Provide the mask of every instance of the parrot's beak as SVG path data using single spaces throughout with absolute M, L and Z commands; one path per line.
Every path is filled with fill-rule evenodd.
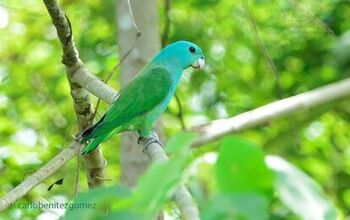
M 205 62 L 204 57 L 200 57 L 202 58 L 199 58 L 192 63 L 191 66 L 194 68 L 199 69 L 203 69 L 205 65 Z

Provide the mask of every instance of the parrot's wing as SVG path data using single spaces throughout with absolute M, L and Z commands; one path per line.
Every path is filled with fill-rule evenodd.
M 117 98 L 106 113 L 97 124 L 94 125 L 90 131 L 83 133 L 83 142 L 99 135 L 111 132 L 114 129 L 128 122 L 138 116 L 140 116 L 150 111 L 164 100 L 169 93 L 172 85 L 172 79 L 170 73 L 165 68 L 157 67 L 141 73 L 124 88 L 120 92 Z

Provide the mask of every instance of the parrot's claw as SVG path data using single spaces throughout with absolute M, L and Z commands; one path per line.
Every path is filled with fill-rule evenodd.
M 144 138 L 140 136 L 137 141 L 138 144 L 142 144 L 145 140 L 147 138 Z
M 148 148 L 151 144 L 156 143 L 160 145 L 162 147 L 163 147 L 162 143 L 158 140 L 160 139 L 148 138 L 147 138 L 144 143 L 144 146 L 143 153 L 146 153 Z
M 146 138 L 144 137 L 139 137 L 138 140 L 138 144 L 143 144 L 144 146 L 143 153 L 146 153 L 147 149 L 151 144 L 156 143 L 160 145 L 162 148 L 163 146 L 159 139 L 157 134 L 154 131 L 151 136 Z
M 78 134 L 73 137 L 73 138 L 76 142 L 80 142 L 81 138 L 81 136 L 82 135 Z

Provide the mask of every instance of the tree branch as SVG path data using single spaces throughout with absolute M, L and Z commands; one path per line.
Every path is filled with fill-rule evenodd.
M 187 189 L 184 185 L 180 185 L 176 190 L 174 194 L 173 198 L 178 205 L 181 213 L 183 215 L 183 219 L 188 220 L 200 220 L 200 217 L 199 212 L 197 206 L 188 190 Z M 154 161 L 159 161 L 161 162 L 169 160 L 168 156 L 164 153 L 164 149 L 157 143 L 153 143 L 144 149 L 144 152 Z
M 350 79 L 346 79 L 341 81 L 324 86 L 301 94 L 280 100 L 263 106 L 227 119 L 221 119 L 215 120 L 205 125 L 199 126 L 189 129 L 200 133 L 200 138 L 193 143 L 193 146 L 199 146 L 207 143 L 207 142 L 216 140 L 225 135 L 238 132 L 246 129 L 255 127 L 280 118 L 290 116 L 295 113 L 307 110 L 335 101 L 345 98 L 350 96 Z
M 216 120 L 206 125 L 196 127 L 191 129 L 198 132 L 202 135 L 192 146 L 198 146 L 217 139 L 230 133 L 237 132 L 249 128 L 255 127 L 270 121 L 290 115 L 303 110 L 315 108 L 315 107 L 350 96 L 350 79 L 346 79 L 305 93 L 304 93 L 269 104 L 228 119 L 222 119 Z M 75 155 L 77 150 L 80 149 L 80 144 L 74 141 L 69 146 L 57 155 L 45 165 L 28 177 L 21 183 L 0 199 L 0 211 L 4 210 L 26 194 L 36 186 L 54 173 Z M 117 96 L 117 92 L 91 74 L 81 62 L 79 59 L 67 68 L 73 73 L 71 78 L 73 83 L 78 84 L 96 96 L 111 104 Z M 176 201 L 180 202 L 180 210 L 186 210 L 191 207 L 192 199 L 187 190 L 180 187 L 174 196 Z M 160 146 L 155 143 L 146 148 L 146 153 L 152 158 L 159 160 L 167 159 L 165 152 Z M 185 217 L 189 213 L 183 213 Z M 46 0 L 44 2 L 54 2 Z M 191 220 L 196 218 L 187 218 Z M 73 50 L 66 50 L 71 52 Z
M 67 162 L 75 156 L 81 145 L 77 142 L 73 141 L 70 145 L 58 154 L 53 158 L 46 164 L 33 174 L 29 176 L 22 182 L 0 199 L 0 211 L 4 210 L 9 207 L 24 196 L 31 190 L 50 176 L 58 170 Z
M 76 48 L 73 38 L 73 33 L 70 21 L 68 17 L 58 4 L 57 0 L 43 0 L 51 17 L 53 23 L 56 28 L 58 37 L 61 43 L 63 54 L 62 63 L 66 65 L 67 75 L 70 86 L 72 96 L 74 103 L 74 108 L 77 116 L 78 132 L 80 133 L 91 125 L 94 119 L 94 114 L 89 94 L 86 90 L 72 80 L 74 74 L 82 69 L 87 69 L 82 61 L 80 61 L 78 51 Z M 101 149 L 100 147 L 84 158 L 86 162 L 88 184 L 90 188 L 104 184 L 101 179 L 105 178 L 104 170 L 105 164 Z M 80 158 L 78 151 L 78 168 L 77 172 L 76 185 L 78 185 L 79 178 Z M 75 188 L 75 194 L 76 194 L 78 188 Z M 76 67 L 78 68 L 71 68 Z
M 0 211 L 5 209 L 21 198 L 25 195 L 36 186 L 47 178 L 54 173 L 68 161 L 76 154 L 76 150 L 80 149 L 80 144 L 74 141 L 69 147 L 61 152 L 54 158 L 50 161 L 43 167 L 27 178 L 19 185 L 17 186 L 2 198 L 0 200 Z M 110 104 L 112 103 L 114 99 L 117 95 L 117 91 L 110 94 L 110 91 L 114 91 L 109 86 L 103 83 L 97 78 L 92 76 L 86 71 L 84 72 L 78 72 L 79 78 L 80 79 L 79 84 L 82 86 L 87 85 L 91 85 L 95 82 L 95 85 L 104 85 L 98 88 L 93 87 L 94 89 L 88 90 L 92 93 L 94 92 L 98 93 L 102 92 L 108 94 L 103 96 L 105 98 L 99 97 L 103 100 Z M 191 209 L 196 211 L 198 214 L 198 210 L 189 192 L 184 186 L 180 186 L 178 190 L 175 192 L 174 197 L 176 201 L 180 201 L 183 203 L 179 204 L 180 210 L 188 210 L 188 205 L 192 203 Z M 158 144 L 154 143 L 151 147 L 150 145 L 145 152 L 151 158 L 155 160 L 167 160 L 168 158 L 163 148 Z M 184 217 L 191 214 L 192 213 L 182 213 Z M 197 218 L 184 218 L 187 220 L 194 220 Z M 89 82 L 88 84 L 84 84 L 84 82 Z M 89 87 L 85 89 L 92 88 L 92 87 Z M 68 150 L 72 148 L 74 150 Z
M 80 105 L 82 101 L 86 108 L 90 118 L 94 114 L 91 114 L 91 105 L 85 89 L 89 90 L 93 94 L 100 94 L 99 98 L 108 102 L 108 103 L 112 103 L 117 95 L 118 94 L 91 74 L 83 63 L 79 58 L 78 53 L 73 40 L 70 21 L 66 15 L 55 0 L 43 0 L 49 12 L 53 22 L 57 30 L 57 33 L 62 45 L 63 53 L 64 53 L 62 62 L 66 65 L 68 76 L 72 90 L 72 96 L 75 102 L 75 109 L 79 120 L 79 115 L 85 115 L 85 112 L 79 113 Z M 67 149 L 64 150 L 46 165 L 40 169 L 8 193 L 5 197 L 0 200 L 0 211 L 8 207 L 31 190 L 34 187 L 51 175 L 73 157 L 76 151 L 80 152 L 80 145 L 78 144 L 74 150 L 66 153 Z M 179 198 L 178 200 L 183 202 L 182 204 L 178 204 L 181 210 L 189 211 L 185 206 L 192 203 L 192 210 L 196 211 L 198 217 L 198 209 L 193 201 L 191 196 L 187 189 L 182 185 L 176 193 L 175 191 L 175 198 Z M 153 154 L 152 150 L 147 150 L 148 154 L 152 159 L 157 160 L 157 158 L 167 158 L 166 154 L 161 146 L 157 144 L 157 148 L 150 148 L 153 149 L 158 149 L 157 154 Z M 97 151 L 96 156 L 86 156 L 91 164 L 102 164 L 102 170 L 104 167 L 104 161 L 101 154 Z M 93 167 L 90 167 L 88 162 L 89 176 L 95 174 L 97 168 Z M 191 216 L 194 214 L 189 214 L 183 213 L 186 220 L 195 220 L 200 218 L 186 218 L 186 216 Z M 55 169 L 48 170 L 47 166 L 51 167 L 52 161 L 56 162 L 55 165 Z M 56 160 L 54 160 L 56 157 L 63 158 L 61 164 L 57 164 Z M 95 178 L 100 182 L 102 177 L 100 178 Z M 74 146 L 78 143 L 73 142 L 72 146 Z M 79 91 L 76 95 L 73 91 Z M 159 155 L 156 157 L 152 157 L 151 155 Z M 89 178 L 89 187 L 91 183 Z M 82 119 L 82 122 L 87 121 Z
M 256 21 L 252 12 L 251 11 L 248 3 L 247 0 L 242 1 L 242 3 L 246 11 L 254 33 L 256 42 L 259 48 L 263 55 L 268 66 L 268 67 L 275 78 L 276 82 L 276 86 L 278 93 L 278 98 L 280 99 L 284 97 L 285 93 L 284 89 L 283 89 L 280 77 L 280 75 L 276 66 L 273 60 L 263 42 L 260 36 L 256 22 Z
M 218 139 L 230 133 L 238 132 L 250 128 L 293 114 L 300 111 L 314 108 L 324 104 L 345 98 L 350 96 L 350 79 L 346 79 L 341 81 L 324 86 L 301 94 L 277 101 L 253 110 L 241 114 L 231 118 L 215 120 L 205 125 L 195 127 L 191 129 L 200 133 L 200 138 L 195 141 L 192 146 L 196 147 Z M 13 189 L 0 200 L 0 211 L 5 209 L 25 195 L 37 185 L 55 172 L 74 156 L 76 148 L 80 145 L 73 141 L 70 146 L 62 151 L 44 166 L 27 178 L 20 184 Z M 77 74 L 76 82 L 77 82 L 90 92 L 108 103 L 112 103 L 117 94 L 114 90 L 86 71 L 82 71 Z M 160 157 L 167 158 L 163 149 L 158 147 L 156 152 L 153 147 L 149 146 L 147 153 L 151 158 L 156 158 Z M 92 87 L 93 83 L 97 86 Z

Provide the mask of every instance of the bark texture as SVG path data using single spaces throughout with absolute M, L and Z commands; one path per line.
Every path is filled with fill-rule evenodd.
M 78 51 L 73 40 L 73 31 L 68 17 L 59 5 L 57 1 L 49 0 L 44 0 L 44 2 L 50 15 L 57 32 L 58 37 L 61 43 L 63 53 L 62 62 L 66 67 L 68 79 L 71 91 L 71 95 L 73 99 L 73 105 L 77 118 L 78 132 L 81 132 L 92 125 L 94 115 L 90 98 L 89 92 L 78 84 L 73 81 L 73 77 L 75 73 L 81 71 L 81 69 L 85 69 L 88 71 L 82 61 L 80 60 Z M 88 184 L 90 188 L 101 185 L 103 184 L 104 172 L 105 164 L 101 149 L 100 147 L 86 157 L 84 157 L 86 163 Z M 78 163 L 80 163 L 79 154 L 81 149 L 77 149 Z M 77 182 L 79 179 L 79 171 L 78 173 Z

